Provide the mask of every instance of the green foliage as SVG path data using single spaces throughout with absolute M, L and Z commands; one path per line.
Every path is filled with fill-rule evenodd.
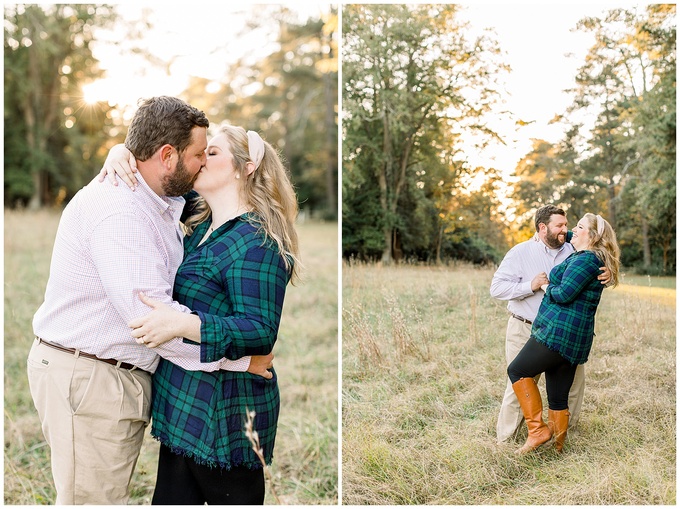
M 369 183 L 357 183 L 350 192 L 343 184 L 342 229 L 342 257 L 354 257 L 363 260 L 378 259 L 384 248 L 384 240 L 382 228 L 382 211 L 379 206 L 379 194 L 378 187 Z M 343 182 L 349 179 L 348 175 L 350 170 L 345 168 L 343 172 Z
M 26 137 L 23 123 L 13 121 L 11 110 L 6 105 L 4 111 L 4 193 L 6 205 L 27 204 L 34 192 L 33 181 L 28 163 L 30 151 L 25 142 Z
M 613 9 L 601 18 L 584 18 L 577 28 L 593 33 L 595 41 L 576 77 L 573 105 L 568 109 L 563 118 L 586 109 L 599 112 L 592 128 L 586 134 L 579 123 L 572 123 L 564 139 L 555 145 L 539 140 L 515 169 L 519 179 L 514 188 L 518 212 L 527 217 L 540 205 L 551 202 L 565 207 L 573 224 L 586 212 L 601 213 L 615 228 L 621 245 L 623 264 L 649 272 L 675 274 L 676 188 L 676 122 L 675 5 L 648 5 L 642 13 L 633 9 Z
M 112 8 L 106 5 L 60 4 L 56 5 L 12 5 L 5 6 L 4 55 L 5 105 L 4 111 L 5 131 L 5 200 L 7 204 L 27 203 L 35 207 L 71 196 L 94 174 L 103 160 L 98 150 L 107 136 L 106 127 L 109 108 L 107 104 L 87 105 L 82 101 L 80 86 L 102 75 L 90 49 L 95 27 L 107 27 L 117 18 Z
M 15 5 L 5 7 L 5 134 L 5 200 L 8 205 L 27 204 L 33 207 L 67 200 L 99 170 L 109 147 L 123 139 L 126 129 L 121 123 L 124 116 L 106 103 L 87 105 L 80 88 L 102 76 L 90 47 L 97 36 L 118 19 L 113 8 L 105 5 L 60 5 Z M 211 88 L 214 84 L 202 78 L 193 78 L 182 97 L 204 111 L 216 122 L 226 121 L 262 132 L 271 143 L 279 149 L 291 172 L 302 209 L 306 214 L 331 219 L 337 219 L 337 114 L 337 12 L 332 10 L 321 17 L 298 21 L 294 12 L 281 6 L 259 6 L 254 23 L 278 29 L 278 49 L 256 61 L 248 56 L 228 70 L 218 91 Z M 127 31 L 123 41 L 115 41 L 121 52 L 136 54 L 153 66 L 168 65 L 137 44 L 148 26 L 133 23 L 116 25 Z
M 249 29 L 273 18 L 278 26 L 278 49 L 258 62 L 246 58 L 231 66 L 216 92 L 206 92 L 207 81 L 195 78 L 183 95 L 187 101 L 202 109 L 216 122 L 224 121 L 262 132 L 270 143 L 279 148 L 291 172 L 302 209 L 310 214 L 336 219 L 337 214 L 338 165 L 337 108 L 337 12 L 333 9 L 324 19 L 312 18 L 300 24 L 287 8 L 279 6 L 258 6 L 258 12 Z M 266 17 L 259 9 L 266 9 Z
M 442 253 L 442 246 L 464 241 L 452 237 L 451 220 L 462 210 L 454 205 L 464 186 L 463 177 L 472 173 L 465 163 L 457 160 L 460 144 L 460 134 L 464 131 L 478 131 L 488 139 L 498 137 L 478 120 L 499 97 L 498 74 L 508 68 L 495 60 L 499 50 L 492 40 L 483 37 L 471 42 L 466 39 L 464 28 L 456 17 L 459 6 L 450 5 L 345 5 L 343 13 L 343 170 L 343 211 L 347 207 L 351 222 L 346 239 L 343 233 L 343 253 L 360 253 L 365 256 L 361 246 L 371 246 L 371 256 L 375 258 L 375 250 L 382 244 L 381 259 L 386 262 L 401 258 L 437 261 L 452 254 L 451 250 Z

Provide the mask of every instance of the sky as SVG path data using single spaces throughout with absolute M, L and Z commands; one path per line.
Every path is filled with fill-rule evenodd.
M 475 33 L 484 28 L 492 28 L 496 33 L 501 49 L 507 53 L 506 61 L 513 68 L 506 82 L 510 97 L 505 107 L 522 120 L 531 123 L 524 126 L 517 126 L 513 123 L 497 122 L 498 129 L 505 135 L 506 147 L 497 144 L 482 152 L 469 152 L 468 160 L 471 164 L 495 167 L 510 176 L 518 162 L 531 148 L 533 137 L 551 142 L 559 141 L 563 133 L 563 127 L 557 124 L 549 125 L 550 120 L 558 113 L 563 113 L 570 104 L 569 96 L 562 91 L 573 86 L 576 71 L 582 64 L 589 48 L 594 43 L 593 34 L 571 31 L 580 19 L 587 16 L 599 16 L 614 6 L 595 3 L 587 4 L 563 4 L 544 3 L 540 4 L 469 4 L 460 16 L 470 21 L 471 30 Z
M 129 47 L 132 43 L 125 40 L 123 29 L 119 26 L 112 31 L 104 31 L 99 34 L 106 42 L 100 42 L 92 47 L 94 55 L 100 62 L 100 67 L 106 71 L 106 77 L 83 87 L 83 93 L 87 102 L 105 101 L 123 108 L 127 107 L 126 116 L 131 116 L 139 98 L 160 95 L 178 95 L 187 87 L 190 76 L 198 76 L 214 80 L 224 77 L 229 65 L 241 57 L 256 59 L 266 56 L 278 36 L 276 30 L 248 30 L 245 23 L 253 17 L 253 6 L 247 3 L 191 2 L 191 9 L 185 4 L 162 4 L 156 1 L 138 2 L 117 3 L 117 11 L 124 20 L 131 21 L 141 20 L 145 10 L 153 28 L 146 31 L 142 41 L 135 43 L 146 48 L 161 60 L 168 63 L 166 69 L 151 65 L 143 58 L 121 53 L 121 48 Z M 329 3 L 282 2 L 305 19 L 330 10 Z
M 593 41 L 591 34 L 571 31 L 582 17 L 600 15 L 614 5 L 598 3 L 580 4 L 561 4 L 546 2 L 538 4 L 496 3 L 474 2 L 465 5 L 460 17 L 470 21 L 472 35 L 488 28 L 492 28 L 512 70 L 506 81 L 509 98 L 504 107 L 529 125 L 516 126 L 514 122 L 502 122 L 497 118 L 493 120 L 507 145 L 495 144 L 485 150 L 467 150 L 467 159 L 472 166 L 494 166 L 507 176 L 512 174 L 518 161 L 531 149 L 532 137 L 555 142 L 562 136 L 562 125 L 548 125 L 555 114 L 564 112 L 570 102 L 563 90 L 572 86 L 575 74 Z M 251 15 L 252 6 L 244 3 L 219 5 L 213 2 L 193 2 L 190 17 L 185 5 L 180 7 L 186 15 L 178 15 L 172 4 L 162 5 L 155 1 L 118 3 L 118 12 L 127 20 L 140 19 L 143 9 L 150 10 L 149 19 L 154 26 L 145 37 L 143 44 L 161 59 L 171 62 L 166 70 L 151 66 L 140 58 L 120 57 L 120 46 L 105 43 L 95 48 L 95 55 L 107 71 L 107 78 L 84 88 L 85 97 L 92 101 L 107 100 L 114 104 L 130 106 L 126 114 L 131 115 L 138 98 L 162 94 L 177 95 L 183 91 L 191 74 L 217 80 L 225 75 L 227 66 L 241 56 L 255 58 L 265 55 L 276 36 L 276 32 L 250 31 L 244 29 L 246 21 Z M 329 10 L 327 3 L 291 2 L 287 6 L 305 15 L 318 15 L 321 9 Z

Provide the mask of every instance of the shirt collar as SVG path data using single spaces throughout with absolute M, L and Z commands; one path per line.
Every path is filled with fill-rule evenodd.
M 552 248 L 548 247 L 540 238 L 537 233 L 535 233 L 533 239 L 534 241 L 538 243 L 543 251 L 543 252 L 547 253 L 551 253 Z M 555 253 L 558 253 L 565 249 L 567 242 L 565 242 L 560 248 L 556 248 Z
M 143 191 L 144 196 L 151 202 L 160 215 L 166 214 L 166 212 L 173 216 L 178 213 L 181 214 L 185 201 L 183 197 L 160 196 L 153 191 L 146 182 L 139 171 L 135 174 L 139 184 L 136 192 Z

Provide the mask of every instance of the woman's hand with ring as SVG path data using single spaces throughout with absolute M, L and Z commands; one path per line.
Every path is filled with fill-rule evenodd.
M 131 329 L 131 335 L 136 339 L 138 344 L 142 344 L 150 348 L 154 348 L 178 336 L 172 326 L 177 320 L 177 315 L 183 315 L 185 314 L 175 310 L 161 302 L 150 298 L 141 293 L 139 296 L 142 302 L 152 308 L 151 312 L 144 316 L 131 321 L 128 325 Z

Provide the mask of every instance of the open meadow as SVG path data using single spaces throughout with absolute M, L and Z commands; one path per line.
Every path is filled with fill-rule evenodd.
M 516 443 L 496 445 L 496 421 L 506 382 L 504 344 L 508 315 L 505 303 L 491 298 L 488 291 L 494 270 L 462 265 L 434 267 L 408 265 L 390 266 L 345 263 L 342 268 L 343 289 L 342 452 L 342 504 L 560 505 L 603 504 L 638 505 L 676 503 L 676 282 L 656 287 L 654 278 L 604 291 L 596 320 L 596 338 L 586 369 L 586 389 L 578 430 L 569 434 L 561 457 L 549 447 L 518 458 L 513 452 L 526 439 L 526 426 Z M 545 403 L 544 380 L 539 385 Z
M 276 493 L 282 504 L 338 504 L 338 317 L 337 224 L 308 222 L 299 226 L 302 259 L 305 266 L 304 283 L 296 287 L 288 287 L 280 333 L 274 352 L 282 403 L 274 459 L 271 469 Z M 26 372 L 26 358 L 33 340 L 31 324 L 32 316 L 42 301 L 49 270 L 50 257 L 59 217 L 58 211 L 20 212 L 6 210 L 4 218 L 5 258 L 4 289 L 4 318 L 5 464 L 4 503 L 9 505 L 28 504 L 52 504 L 55 498 L 49 463 L 49 448 L 44 440 L 37 415 L 29 393 Z M 147 434 L 131 487 L 131 504 L 149 504 L 155 483 L 158 443 Z M 268 486 L 265 504 L 275 504 L 276 500 Z

